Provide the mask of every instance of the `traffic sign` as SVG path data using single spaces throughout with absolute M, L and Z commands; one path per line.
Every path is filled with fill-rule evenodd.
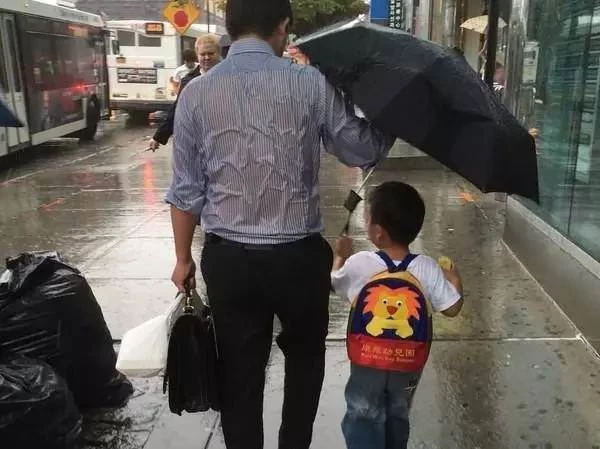
M 169 0 L 163 10 L 163 15 L 168 22 L 176 29 L 179 34 L 184 34 L 187 30 L 201 15 L 201 11 L 196 4 L 194 0 Z

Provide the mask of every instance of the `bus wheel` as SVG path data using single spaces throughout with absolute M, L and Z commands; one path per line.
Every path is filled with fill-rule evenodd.
M 93 141 L 97 131 L 98 125 L 100 118 L 100 106 L 98 101 L 94 96 L 88 101 L 87 112 L 87 127 L 79 132 L 79 137 L 81 141 Z

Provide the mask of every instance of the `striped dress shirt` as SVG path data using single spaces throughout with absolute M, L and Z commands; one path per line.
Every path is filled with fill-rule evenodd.
M 321 145 L 346 165 L 360 167 L 372 166 L 387 154 L 393 142 L 354 113 L 354 108 L 346 103 L 342 95 L 329 84 L 321 73 L 313 67 L 297 65 L 286 59 L 277 57 L 266 42 L 256 39 L 242 39 L 232 45 L 226 59 L 205 75 L 190 82 L 180 95 L 175 116 L 172 183 L 166 201 L 176 208 L 198 216 L 203 230 L 237 242 L 255 244 L 273 244 L 294 241 L 324 230 L 319 207 L 319 175 Z

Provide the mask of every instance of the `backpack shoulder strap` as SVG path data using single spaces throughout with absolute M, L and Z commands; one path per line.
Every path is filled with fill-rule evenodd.
M 410 264 L 419 256 L 411 253 L 409 253 L 401 263 L 398 267 L 398 271 L 406 271 L 410 265 Z
M 389 272 L 395 272 L 397 271 L 397 267 L 389 255 L 383 251 L 378 251 L 376 254 L 383 260 L 386 265 Z
M 385 263 L 390 273 L 406 271 L 411 262 L 418 256 L 409 253 L 402 262 L 398 265 L 396 265 L 389 255 L 383 251 L 380 251 L 376 253 Z

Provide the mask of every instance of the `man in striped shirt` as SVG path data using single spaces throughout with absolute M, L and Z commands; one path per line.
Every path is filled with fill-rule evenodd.
M 180 291 L 195 286 L 195 265 L 190 247 L 198 221 L 206 234 L 201 266 L 214 316 L 220 360 L 223 431 L 227 449 L 263 449 L 263 395 L 266 367 L 271 350 L 274 316 L 278 316 L 282 329 L 276 341 L 285 355 L 285 386 L 282 423 L 279 434 L 279 449 L 305 449 L 309 448 L 324 375 L 332 251 L 321 235 L 323 227 L 319 206 L 318 174 L 322 146 L 345 164 L 358 167 L 372 166 L 385 156 L 394 141 L 354 115 L 354 110 L 314 67 L 295 64 L 281 57 L 287 44 L 292 12 L 289 0 L 227 0 L 227 30 L 234 41 L 226 59 L 202 77 L 193 80 L 181 94 L 176 111 L 172 184 L 167 197 L 171 210 L 177 260 L 172 279 Z

